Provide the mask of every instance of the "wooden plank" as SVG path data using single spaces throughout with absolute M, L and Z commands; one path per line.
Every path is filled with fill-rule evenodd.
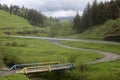
M 26 74 L 30 73 L 43 72 L 50 71 L 59 70 L 63 70 L 72 68 L 74 67 L 70 67 L 73 65 L 69 64 L 58 64 L 56 65 L 51 65 L 47 66 L 49 65 L 45 66 L 40 66 L 28 67 L 24 68 L 20 71 L 16 72 L 18 73 L 22 73 Z

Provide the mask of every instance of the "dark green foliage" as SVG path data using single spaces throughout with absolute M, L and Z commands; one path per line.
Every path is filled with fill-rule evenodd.
M 9 7 L 5 4 L 1 5 L 3 4 L 0 4 L 0 9 L 8 12 L 9 11 Z
M 17 51 L 16 51 L 13 49 L 8 48 L 7 46 L 17 46 L 17 43 L 16 42 L 8 43 L 5 44 L 1 42 L 0 45 L 1 45 L 0 48 L 0 68 L 3 67 L 4 64 L 8 65 L 6 66 L 11 66 L 19 62 Z M 21 44 L 21 46 L 22 46 L 22 45 Z
M 120 17 L 120 8 L 117 3 L 116 1 L 111 1 L 109 5 L 109 6 L 111 10 L 112 15 L 112 19 L 115 19 Z
M 103 39 L 105 40 L 110 41 L 115 41 L 120 42 L 120 35 L 109 35 L 111 36 L 107 36 Z
M 80 27 L 81 29 L 80 24 L 80 17 L 79 13 L 77 13 L 74 19 L 74 28 L 77 32 L 81 32 Z
M 106 2 L 102 3 L 104 2 L 97 3 L 97 0 L 94 0 L 93 4 L 90 6 L 89 2 L 83 13 L 83 15 L 82 15 L 80 20 L 76 20 L 77 22 L 75 24 L 75 21 L 74 21 L 75 25 L 77 23 L 77 25 L 80 25 L 76 28 L 78 29 L 75 28 L 75 30 L 78 32 L 82 32 L 89 28 L 93 26 L 102 24 L 109 19 L 116 19 L 120 17 L 120 1 L 118 0 L 111 0 L 110 2 Z M 75 16 L 75 19 L 76 19 L 77 16 Z
M 2 57 L 3 59 L 3 54 L 2 54 L 4 50 L 4 49 L 1 45 L 0 48 L 0 68 L 3 67 L 3 62 Z M 1 42 L 0 45 L 2 44 Z
M 3 55 L 3 62 L 8 66 L 13 66 L 13 65 L 18 63 L 18 55 L 16 51 L 15 53 L 15 51 L 10 49 L 10 50 L 5 51 L 5 53 Z
M 120 0 L 116 0 L 117 5 L 120 7 Z
M 42 26 L 43 28 L 43 18 L 44 16 L 39 12 L 33 9 L 29 9 L 27 13 L 26 12 L 26 16 L 27 14 L 26 19 L 28 19 L 29 22 L 33 25 L 38 26 Z
M 22 44 L 17 43 L 16 41 L 11 41 L 13 42 L 6 42 L 5 41 L 4 46 L 11 46 L 16 47 L 14 46 L 19 47 L 25 47 L 26 45 L 24 43 Z
M 89 3 L 88 4 L 86 9 L 85 7 L 84 13 L 81 20 L 83 22 L 81 24 L 82 30 L 89 28 L 91 25 L 92 27 L 92 20 L 91 19 L 92 17 L 90 11 L 91 13 L 91 7 Z M 83 27 L 82 28 L 82 26 L 83 26 Z

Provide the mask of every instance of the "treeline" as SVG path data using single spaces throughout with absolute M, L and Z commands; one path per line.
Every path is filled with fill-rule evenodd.
M 35 26 L 41 27 L 45 27 L 46 26 L 46 22 L 44 21 L 50 20 L 52 22 L 53 20 L 53 22 L 58 20 L 55 18 L 50 17 L 50 18 L 44 15 L 40 12 L 34 9 L 30 9 L 23 7 L 25 6 L 21 7 L 20 7 L 16 5 L 12 5 L 9 7 L 5 4 L 0 4 L 0 10 L 3 10 L 9 12 L 12 16 L 12 14 L 17 15 L 24 18 L 25 19 L 27 19 L 30 23 L 31 24 Z M 48 23 L 47 25 L 49 25 Z
M 120 0 L 111 0 L 110 2 L 106 2 L 102 3 L 104 2 L 97 3 L 97 0 L 95 0 L 91 6 L 88 2 L 88 4 L 84 11 L 82 16 L 79 16 L 78 12 L 74 19 L 74 29 L 78 32 L 76 33 L 80 33 L 93 26 L 103 24 L 106 20 L 111 19 L 115 19 L 120 17 Z

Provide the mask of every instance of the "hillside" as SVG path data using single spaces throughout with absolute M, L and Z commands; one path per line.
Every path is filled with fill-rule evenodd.
M 10 15 L 10 13 L 0 10 L 0 35 L 6 34 L 9 35 L 14 35 L 18 34 L 23 35 L 29 35 L 27 34 L 32 35 L 39 35 L 41 32 L 43 36 L 45 32 L 45 30 L 41 28 L 40 28 L 30 25 L 28 21 L 25 19 L 18 16 L 12 15 L 14 14 Z
M 107 36 L 111 36 L 120 35 L 120 18 L 119 18 L 115 20 L 109 20 L 104 23 L 105 24 L 95 26 L 86 30 L 86 31 L 80 34 L 72 36 L 74 38 L 80 38 L 93 39 L 102 39 L 106 37 Z

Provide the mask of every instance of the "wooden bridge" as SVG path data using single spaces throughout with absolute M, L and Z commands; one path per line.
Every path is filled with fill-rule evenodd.
M 21 73 L 26 74 L 33 73 L 44 72 L 48 72 L 61 70 L 72 69 L 73 68 L 73 64 L 72 63 L 60 64 L 60 62 L 47 62 L 43 63 L 38 63 L 24 64 L 19 64 L 13 66 L 13 68 L 12 66 L 10 70 L 16 70 L 16 73 Z M 21 68 L 21 69 L 20 70 L 20 68 Z

